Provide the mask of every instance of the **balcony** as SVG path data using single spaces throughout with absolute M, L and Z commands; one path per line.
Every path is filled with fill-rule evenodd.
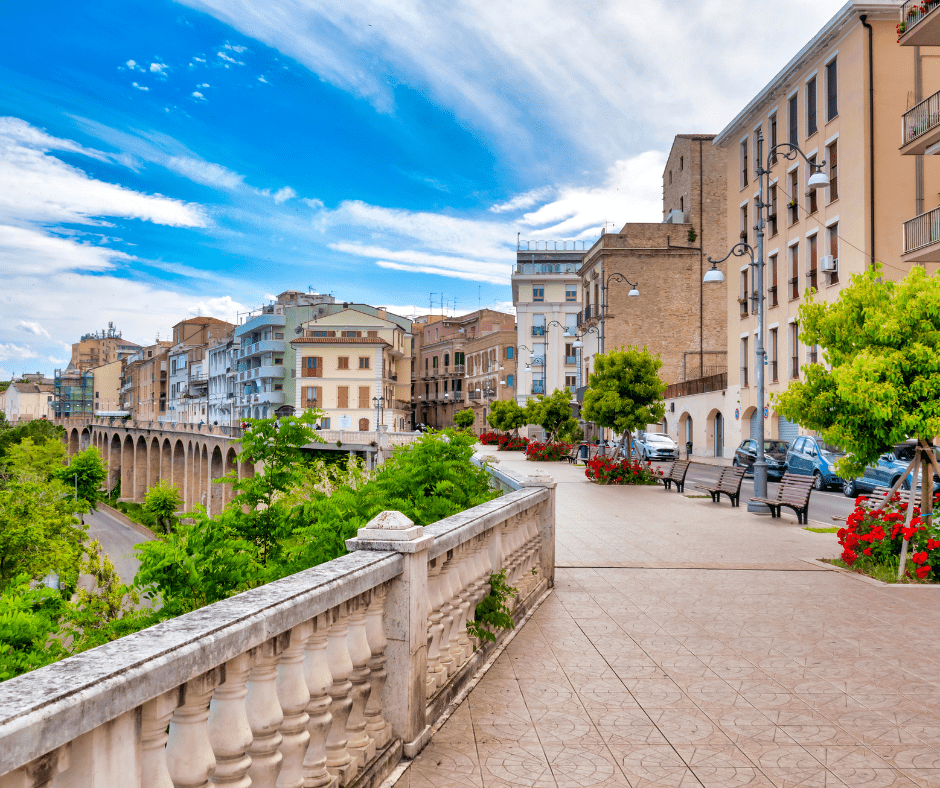
M 597 305 L 587 305 L 578 315 L 578 325 L 586 324 L 590 321 L 595 320 L 599 317 L 599 309 Z
M 544 356 L 538 356 L 532 355 L 529 359 L 529 365 L 532 366 L 538 366 L 536 367 L 544 366 L 545 361 Z
M 465 364 L 456 364 L 451 368 L 452 374 L 457 375 L 464 375 L 466 372 L 466 368 Z
M 531 336 L 545 336 L 545 326 L 535 325 L 531 327 Z
M 478 391 L 471 391 L 467 394 L 470 400 L 480 400 L 482 397 L 482 393 Z
M 903 245 L 902 261 L 906 263 L 940 262 L 940 206 L 903 223 Z
M 940 38 L 940 7 L 940 0 L 907 0 L 900 6 L 900 25 L 899 30 L 903 31 L 899 39 L 899 44 L 903 46 L 934 46 Z
M 241 349 L 239 355 L 242 359 L 266 353 L 284 353 L 285 345 L 285 340 L 263 340 L 251 345 L 244 345 Z
M 565 356 L 565 365 L 577 365 L 577 355 Z
M 940 148 L 940 92 L 936 92 L 902 115 L 902 145 L 900 151 L 902 155 L 919 155 L 927 153 L 937 153 L 935 149 Z
M 540 380 L 532 381 L 531 392 L 534 395 L 545 394 L 545 386 L 544 381 Z
M 259 330 L 265 327 L 284 327 L 286 324 L 286 318 L 284 314 L 266 313 L 249 319 L 243 324 L 235 329 L 234 334 L 237 337 L 241 337 Z
M 705 393 L 727 389 L 728 383 L 728 375 L 726 371 L 720 373 L 706 376 L 669 385 L 663 398 L 668 399 Z

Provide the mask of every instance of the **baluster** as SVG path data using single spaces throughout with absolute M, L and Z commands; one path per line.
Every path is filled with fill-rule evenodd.
M 440 606 L 442 618 L 441 623 L 442 627 L 439 637 L 439 643 L 438 648 L 441 671 L 436 674 L 436 688 L 440 690 L 446 683 L 447 679 L 453 672 L 453 658 L 450 651 L 450 637 L 454 622 L 452 612 L 453 608 L 451 601 L 455 594 L 454 584 L 455 554 L 452 549 L 447 554 L 439 580 L 441 601 Z
M 71 763 L 71 754 L 72 744 L 70 742 L 37 758 L 12 772 L 0 776 L 0 785 L 10 788 L 51 788 L 56 776 L 69 770 Z M 66 774 L 66 780 L 71 775 Z
M 450 639 L 453 670 L 455 672 L 463 664 L 465 651 L 467 642 L 466 627 L 467 614 L 469 609 L 469 574 L 470 544 L 465 543 L 458 548 L 459 558 L 456 569 L 457 593 L 453 600 L 455 617 Z
M 383 750 L 391 741 L 391 727 L 382 715 L 384 690 L 387 679 L 385 650 L 387 645 L 384 628 L 384 605 L 389 589 L 387 583 L 373 590 L 372 600 L 368 608 L 366 622 L 366 632 L 371 654 L 369 662 L 371 690 L 365 712 L 366 724 L 366 731 L 375 742 L 377 750 Z
M 276 684 L 278 663 L 283 646 L 278 638 L 272 638 L 261 645 L 257 650 L 255 663 L 249 675 L 246 703 L 248 719 L 254 739 L 247 750 L 252 760 L 249 772 L 252 788 L 275 788 L 283 757 L 279 749 L 283 738 L 278 730 L 284 719 L 278 698 Z
M 166 753 L 168 771 L 175 788 L 207 788 L 209 776 L 215 771 L 216 761 L 208 733 L 209 702 L 215 688 L 221 681 L 221 669 L 214 669 L 180 686 L 180 704 L 173 712 L 170 722 Z
M 307 642 L 304 675 L 310 695 L 310 701 L 307 707 L 309 718 L 307 730 L 310 736 L 310 743 L 304 757 L 303 766 L 304 788 L 318 788 L 329 785 L 333 782 L 333 778 L 326 768 L 326 741 L 332 719 L 330 711 L 331 700 L 328 691 L 333 682 L 327 660 L 327 644 L 329 624 L 329 614 L 325 613 L 317 616 L 312 622 L 312 632 Z
M 442 617 L 439 609 L 440 585 L 439 581 L 443 564 L 443 556 L 439 556 L 429 561 L 428 570 L 428 598 L 429 602 L 428 625 L 427 683 L 427 697 L 431 699 L 437 686 L 437 675 L 443 671 L 440 661 L 439 645 L 439 637 L 443 628 L 441 622 Z
M 225 663 L 225 682 L 216 687 L 209 707 L 208 730 L 209 738 L 216 760 L 216 767 L 209 783 L 214 786 L 235 786 L 239 788 L 251 788 L 251 781 L 247 774 L 252 762 L 246 751 L 252 743 L 253 737 L 245 705 L 248 675 L 251 668 L 252 657 L 247 654 L 243 654 Z
M 310 622 L 304 622 L 290 630 L 290 641 L 280 658 L 276 683 L 277 696 L 284 716 L 280 731 L 282 738 L 281 751 L 283 758 L 282 766 L 276 784 L 277 788 L 304 788 L 303 763 L 310 739 L 307 729 L 309 718 L 306 710 L 311 698 L 304 675 L 304 659 L 306 643 L 312 628 Z
M 168 769 L 166 747 L 168 739 L 167 728 L 171 717 L 179 701 L 179 692 L 170 691 L 141 705 L 141 724 L 140 728 L 141 754 L 141 788 L 173 788 L 173 783 Z
M 332 701 L 331 706 L 332 719 L 326 744 L 327 768 L 333 775 L 339 777 L 340 784 L 344 785 L 351 781 L 356 774 L 356 763 L 347 750 L 346 726 L 352 707 L 351 691 L 352 687 L 349 677 L 353 668 L 347 645 L 348 625 L 347 602 L 331 611 L 332 621 L 328 634 L 327 647 L 327 659 L 333 682 L 328 691 Z
M 375 743 L 366 732 L 365 710 L 371 691 L 368 662 L 372 658 L 366 631 L 366 612 L 371 599 L 371 591 L 350 602 L 349 630 L 347 640 L 347 644 L 353 670 L 349 677 L 352 685 L 352 708 L 346 725 L 347 749 L 351 755 L 359 758 L 359 768 L 363 768 L 374 757 L 376 749 Z

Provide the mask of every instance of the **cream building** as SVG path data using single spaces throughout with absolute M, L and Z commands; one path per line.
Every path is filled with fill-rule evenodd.
M 773 144 L 795 142 L 812 161 L 824 162 L 831 186 L 813 192 L 807 187 L 811 169 L 801 157 L 790 160 L 779 154 L 772 166 L 768 201 L 770 220 L 764 231 L 766 388 L 765 437 L 791 439 L 804 431 L 773 412 L 772 396 L 803 375 L 802 366 L 823 361 L 821 348 L 803 346 L 799 339 L 798 311 L 811 287 L 822 301 L 834 302 L 853 274 L 863 271 L 877 259 L 889 278 L 902 278 L 918 261 L 936 271 L 929 254 L 905 256 L 904 225 L 923 208 L 924 195 L 940 193 L 940 164 L 930 156 L 901 155 L 898 123 L 917 91 L 918 80 L 940 86 L 940 60 L 926 56 L 935 51 L 897 45 L 898 4 L 894 2 L 851 2 L 845 5 L 738 114 L 714 141 L 727 151 L 727 235 L 729 247 L 740 239 L 756 245 L 757 180 L 754 172 L 757 130 L 764 134 L 764 160 Z M 754 280 L 745 258 L 732 258 L 722 266 L 727 282 L 728 383 L 725 390 L 680 397 L 676 386 L 667 395 L 667 418 L 671 418 L 670 432 L 682 442 L 690 434 L 696 456 L 730 458 L 739 441 L 756 434 L 760 424 L 754 383 L 757 322 Z
M 411 348 L 411 322 L 378 308 L 375 315 L 350 307 L 300 324 L 297 331 L 303 334 L 290 341 L 295 353 L 295 377 L 299 394 L 296 406 L 297 411 L 318 408 L 326 413 L 319 424 L 325 428 L 366 431 L 374 430 L 377 423 L 392 431 L 403 431 L 410 426 L 411 416 L 410 388 Z M 383 404 L 377 408 L 376 401 L 380 397 Z
M 124 368 L 126 362 L 122 359 L 91 369 L 94 385 L 94 414 L 105 413 L 114 413 L 122 411 L 122 398 L 121 393 Z
M 13 381 L 3 394 L 3 399 L 0 409 L 5 413 L 7 421 L 14 424 L 21 423 L 35 419 L 53 419 L 55 416 L 53 403 L 54 397 L 53 384 L 38 384 L 29 382 Z

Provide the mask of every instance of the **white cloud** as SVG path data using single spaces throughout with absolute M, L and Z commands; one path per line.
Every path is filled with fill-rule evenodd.
M 201 63 L 205 63 L 207 62 L 205 58 L 193 57 L 193 61 Z
M 38 357 L 38 355 L 31 347 L 9 343 L 0 342 L 0 361 L 17 360 L 24 360 Z
M 262 75 L 258 77 L 258 81 L 259 81 L 265 84 L 270 84 L 263 75 Z
M 135 88 L 142 91 L 146 92 L 150 90 L 150 88 L 146 86 L 142 86 L 136 82 L 133 82 L 132 85 Z
M 220 51 L 216 54 L 219 58 L 227 63 L 235 65 L 245 65 L 245 63 L 241 61 L 235 59 L 231 57 L 225 53 Z
M 232 190 L 241 187 L 244 183 L 244 176 L 230 170 L 220 165 L 195 158 L 178 156 L 174 156 L 164 161 L 166 167 L 198 183 L 205 185 Z
M 152 62 L 149 67 L 150 72 L 161 74 L 169 67 L 165 64 L 154 62 Z
M 542 187 L 518 195 L 505 202 L 491 206 L 489 210 L 494 213 L 498 213 L 515 212 L 526 209 L 546 200 L 552 195 L 554 190 L 550 187 Z
M 19 320 L 17 324 L 18 329 L 24 332 L 33 334 L 37 336 L 43 336 L 47 338 L 51 338 L 49 333 L 40 323 L 33 321 Z
M 246 46 L 226 44 L 224 48 L 237 53 L 240 54 L 248 50 Z
M 193 98 L 200 99 L 204 99 L 204 95 L 201 92 L 195 91 L 191 94 Z
M 137 71 L 144 72 L 144 69 L 140 66 L 133 60 L 127 60 L 126 63 L 126 67 L 131 70 L 135 70 Z
M 284 186 L 272 195 L 276 204 L 280 204 L 297 196 L 297 193 L 290 186 Z
M 377 266 L 384 268 L 419 273 L 430 273 L 454 278 L 500 284 L 508 284 L 511 271 L 508 262 L 501 262 L 467 258 L 450 255 L 433 254 L 411 250 L 395 250 L 356 243 L 340 242 L 329 244 L 332 249 L 362 257 L 372 258 Z
M 201 89 L 204 88 L 208 88 L 211 86 L 207 83 L 202 83 L 196 86 Z

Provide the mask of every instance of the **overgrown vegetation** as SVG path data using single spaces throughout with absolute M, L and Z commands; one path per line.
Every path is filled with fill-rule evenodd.
M 506 584 L 506 573 L 504 569 L 491 574 L 489 579 L 490 587 L 490 593 L 478 603 L 475 609 L 475 619 L 467 621 L 467 631 L 469 635 L 483 641 L 496 642 L 496 630 L 508 630 L 515 627 L 507 601 L 518 593 L 517 589 Z

